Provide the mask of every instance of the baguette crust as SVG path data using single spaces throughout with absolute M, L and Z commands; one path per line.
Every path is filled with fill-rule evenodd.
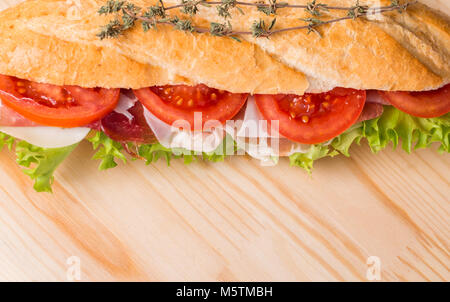
M 97 11 L 103 1 L 81 1 L 79 7 L 69 6 L 67 1 L 39 1 L 27 1 L 0 14 L 0 23 L 2 24 L 0 49 L 15 49 L 27 40 L 31 40 L 33 51 L 26 51 L 27 45 L 16 54 L 10 51 L 1 57 L 0 68 L 1 73 L 54 84 L 78 85 L 84 87 L 97 87 L 140 88 L 156 85 L 182 83 L 192 84 L 203 83 L 208 86 L 233 92 L 268 93 L 274 94 L 284 92 L 303 94 L 309 85 L 303 74 L 277 61 L 256 46 L 248 42 L 239 43 L 233 40 L 207 35 L 196 35 L 175 30 L 168 26 L 160 26 L 158 30 L 145 33 L 139 28 L 116 40 L 108 40 L 100 41 L 96 35 L 100 26 L 108 22 L 108 18 L 98 16 Z M 46 65 L 58 64 L 65 67 L 60 69 L 49 69 L 34 57 L 37 52 L 42 58 L 47 52 Z M 97 53 L 105 54 L 100 67 L 96 63 L 101 55 Z M 30 68 L 23 70 L 28 63 L 34 64 Z M 51 49 L 48 45 L 47 38 L 52 42 Z M 16 65 L 11 64 L 11 60 L 20 63 Z M 132 62 L 132 69 L 126 62 Z
M 269 39 L 257 39 L 246 36 L 245 39 L 256 44 L 285 64 L 303 72 L 307 75 L 310 83 L 310 92 L 326 91 L 338 86 L 360 89 L 365 89 L 418 91 L 435 89 L 450 82 L 450 46 L 450 23 L 449 18 L 430 9 L 420 3 L 416 3 L 403 13 L 392 12 L 369 19 L 346 20 L 317 28 L 323 37 L 309 33 L 305 30 L 293 31 L 274 36 Z M 277 14 L 277 28 L 299 26 L 299 19 L 312 17 L 302 9 L 278 9 Z M 262 16 L 253 8 L 244 8 L 245 15 L 235 12 L 232 18 L 233 28 L 239 30 L 247 28 Z M 318 2 L 334 6 L 352 7 L 355 0 L 322 0 Z M 221 22 L 213 8 L 201 10 L 199 17 L 212 21 Z M 364 0 L 359 2 L 376 7 L 390 5 L 390 1 L 385 0 L 377 1 Z M 332 11 L 323 16 L 333 18 L 346 16 L 346 12 Z M 290 4 L 306 5 L 311 0 L 289 0 Z M 266 17 L 266 23 L 270 23 L 271 17 Z M 168 0 L 169 3 L 176 3 L 176 0 Z
M 84 87 L 97 87 L 112 88 L 117 87 L 138 89 L 138 88 L 156 85 L 175 84 L 192 84 L 188 79 L 175 75 L 171 75 L 165 69 L 139 63 L 108 48 L 104 48 L 93 45 L 82 45 L 65 41 L 28 31 L 23 40 L 19 40 L 14 36 L 16 31 L 1 24 L 0 29 L 1 35 L 0 52 L 0 73 L 34 81 L 59 85 L 76 85 Z
M 0 13 L 0 73 L 47 83 L 99 87 L 137 88 L 167 84 L 192 84 L 203 83 L 211 87 L 236 92 L 263 93 L 269 94 L 284 93 L 304 94 L 305 90 L 317 92 L 329 90 L 337 86 L 361 89 L 398 90 L 417 91 L 434 89 L 450 82 L 450 39 L 449 18 L 420 5 L 413 6 L 404 14 L 390 13 L 375 20 L 360 19 L 344 21 L 321 27 L 322 38 L 302 30 L 275 35 L 268 39 L 243 36 L 247 41 L 240 43 L 230 39 L 203 34 L 194 34 L 178 31 L 169 26 L 163 26 L 145 33 L 138 27 L 120 38 L 100 41 L 95 35 L 100 25 L 107 23 L 110 18 L 98 16 L 96 12 L 105 1 L 93 0 L 74 1 L 52 0 L 32 0 Z M 254 10 L 245 8 L 245 16 L 234 12 L 232 20 L 234 28 L 248 30 L 252 22 L 264 16 Z M 278 10 L 277 27 L 299 25 L 298 19 L 307 16 L 303 10 Z M 195 18 L 195 24 L 208 25 L 207 21 L 223 22 L 217 15 L 214 8 L 201 7 L 200 13 Z M 353 0 L 322 1 L 331 5 L 350 6 L 354 4 Z M 155 1 L 132 1 L 144 8 Z M 306 4 L 309 0 L 294 0 L 289 3 Z M 165 2 L 179 3 L 173 0 Z

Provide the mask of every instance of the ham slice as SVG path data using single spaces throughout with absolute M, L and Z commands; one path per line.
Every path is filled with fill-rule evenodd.
M 144 117 L 144 106 L 139 102 L 137 100 L 131 91 L 122 91 L 117 109 L 107 115 L 100 121 L 91 125 L 91 129 L 101 130 L 114 140 L 121 142 L 132 142 L 149 144 L 156 142 L 156 138 L 152 130 Z
M 356 123 L 359 123 L 368 120 L 374 119 L 382 115 L 384 108 L 383 110 L 383 105 L 382 105 L 378 103 L 366 103 L 362 112 Z
M 33 127 L 38 126 L 40 125 L 27 119 L 18 113 L 17 113 L 13 110 L 1 104 L 1 98 L 0 101 L 0 126 L 9 127 Z
M 369 90 L 365 93 L 367 93 L 366 103 L 372 103 L 384 105 L 390 105 L 390 103 L 383 98 L 376 90 Z

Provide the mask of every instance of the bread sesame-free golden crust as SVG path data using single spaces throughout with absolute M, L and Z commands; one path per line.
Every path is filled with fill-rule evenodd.
M 413 6 L 403 14 L 394 12 L 372 19 L 349 20 L 321 27 L 322 38 L 303 30 L 274 35 L 269 39 L 244 36 L 242 44 L 231 39 L 203 34 L 195 34 L 178 31 L 169 26 L 161 26 L 146 33 L 137 28 L 116 39 L 99 40 L 96 36 L 100 26 L 106 24 L 111 17 L 99 16 L 96 11 L 106 1 L 94 0 L 71 1 L 61 0 L 31 0 L 0 13 L 0 73 L 42 82 L 90 87 L 140 88 L 155 85 L 184 83 L 189 84 L 203 83 L 209 86 L 234 92 L 265 93 L 291 93 L 302 94 L 306 91 L 325 91 L 337 86 L 362 89 L 399 90 L 417 91 L 433 89 L 450 82 L 450 39 L 449 18 L 420 5 Z M 252 22 L 260 18 L 273 19 L 260 14 L 253 8 L 244 8 L 245 15 L 234 12 L 231 21 L 235 30 L 248 30 Z M 279 9 L 276 27 L 285 27 L 299 25 L 299 19 L 308 16 L 303 10 Z M 217 15 L 215 8 L 201 7 L 200 13 L 194 18 L 194 23 L 207 25 L 209 21 L 224 22 Z M 354 4 L 353 0 L 323 0 L 319 2 L 337 6 L 350 6 Z M 145 8 L 155 1 L 131 1 Z M 288 3 L 306 4 L 310 0 L 292 0 Z M 372 2 L 384 5 L 391 2 L 382 0 Z M 333 10 L 333 16 L 324 16 L 330 18 L 340 15 Z M 175 0 L 167 0 L 166 3 L 179 3 Z
M 85 87 L 99 86 L 104 87 L 138 88 L 161 84 L 168 84 L 184 82 L 193 84 L 202 83 L 212 87 L 233 92 L 268 93 L 274 94 L 284 92 L 303 94 L 309 84 L 303 74 L 277 61 L 256 46 L 248 42 L 239 43 L 233 40 L 207 35 L 197 35 L 175 30 L 169 26 L 160 26 L 158 30 L 145 33 L 139 28 L 116 40 L 99 40 L 96 36 L 100 26 L 108 22 L 108 18 L 98 16 L 97 11 L 102 1 L 72 1 L 70 6 L 67 1 L 38 1 L 25 2 L 0 14 L 0 22 L 2 26 L 0 33 L 0 49 L 24 49 L 17 54 L 10 51 L 3 55 L 0 64 L 0 73 L 56 84 L 77 85 Z M 19 46 L 29 40 L 32 45 Z M 10 63 L 12 59 L 21 63 L 16 65 Z M 26 66 L 29 62 L 33 64 L 32 68 Z M 30 46 L 33 51 L 24 51 Z M 38 52 L 40 59 L 33 57 Z M 57 69 L 56 64 L 65 67 Z M 38 64 L 43 59 L 44 64 Z
M 377 25 L 387 33 L 396 38 L 398 43 L 407 50 L 425 66 L 443 79 L 447 84 L 450 80 L 450 20 L 448 16 L 434 12 L 423 5 L 419 3 L 409 8 L 408 14 L 398 14 L 392 15 L 377 22 Z
M 98 87 L 111 88 L 115 87 L 132 88 L 138 88 L 156 85 L 173 84 L 190 84 L 190 80 L 177 76 L 172 76 L 161 68 L 139 63 L 110 49 L 98 47 L 94 45 L 82 45 L 75 43 L 67 42 L 51 37 L 29 32 L 20 41 L 14 37 L 14 30 L 8 29 L 0 25 L 1 38 L 0 49 L 0 74 L 10 75 L 25 79 L 58 85 L 76 85 L 84 87 Z
M 450 31 L 448 18 L 431 10 L 420 4 L 415 4 L 401 14 L 394 12 L 366 19 L 347 20 L 317 28 L 322 37 L 304 30 L 288 32 L 274 36 L 269 39 L 244 38 L 260 47 L 285 64 L 305 73 L 309 79 L 311 91 L 328 90 L 336 86 L 363 89 L 396 90 L 427 90 L 439 87 L 450 81 L 449 56 Z M 297 26 L 303 23 L 298 19 L 312 17 L 302 9 L 278 9 L 276 28 L 283 28 Z M 262 17 L 254 8 L 244 8 L 245 15 L 235 12 L 231 22 L 236 30 L 248 29 L 253 21 Z M 318 2 L 333 6 L 350 7 L 354 5 L 355 0 L 322 0 Z M 201 9 L 199 17 L 217 22 L 220 20 L 213 8 Z M 345 16 L 347 12 L 331 11 L 322 17 L 331 19 Z M 376 6 L 388 6 L 390 1 L 370 1 L 366 0 L 359 3 Z M 289 0 L 289 4 L 308 4 L 311 0 Z M 273 17 L 266 17 L 267 24 Z M 169 4 L 177 0 L 167 0 Z

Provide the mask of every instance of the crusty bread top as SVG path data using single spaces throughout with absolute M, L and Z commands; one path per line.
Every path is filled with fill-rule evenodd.
M 175 30 L 169 26 L 161 26 L 144 34 L 139 27 L 118 38 L 100 41 L 96 36 L 100 26 L 106 24 L 110 18 L 99 16 L 96 12 L 105 1 L 95 0 L 70 1 L 62 0 L 31 0 L 0 13 L 0 73 L 46 83 L 98 87 L 138 88 L 155 85 L 184 83 L 189 84 L 203 83 L 209 86 L 234 92 L 267 93 L 289 93 L 302 94 L 306 91 L 319 91 L 328 90 L 336 86 L 363 89 L 398 90 L 426 90 L 436 88 L 450 82 L 450 23 L 448 17 L 436 13 L 418 4 L 402 14 L 396 12 L 381 16 L 373 20 L 349 20 L 320 27 L 323 38 L 305 31 L 296 31 L 275 35 L 268 39 L 243 36 L 246 41 L 240 43 L 228 38 L 214 37 L 208 34 L 193 34 Z M 234 29 L 248 29 L 253 21 L 260 18 L 270 19 L 252 9 L 245 9 L 245 16 L 234 12 L 232 20 Z M 307 16 L 303 10 L 279 10 L 277 26 L 284 27 L 300 24 L 298 18 Z M 201 12 L 195 18 L 195 23 L 204 24 L 208 21 L 224 22 L 216 16 L 215 8 L 201 7 Z M 323 1 L 331 5 L 350 6 L 355 2 L 350 0 Z M 155 1 L 131 1 L 146 8 Z M 306 4 L 307 0 L 291 0 L 290 3 Z
M 27 1 L 0 14 L 0 73 L 52 84 L 78 85 L 84 87 L 103 87 L 138 88 L 156 85 L 185 83 L 189 84 L 204 83 L 208 86 L 233 92 L 272 93 L 288 92 L 303 94 L 309 83 L 303 74 L 277 61 L 256 46 L 248 42 L 238 43 L 233 40 L 205 35 L 196 35 L 175 30 L 167 26 L 162 26 L 156 31 L 151 31 L 145 34 L 138 28 L 117 40 L 108 40 L 100 41 L 96 36 L 100 26 L 109 21 L 107 17 L 99 17 L 96 12 L 103 1 L 82 1 L 72 6 L 66 1 Z
M 310 83 L 310 90 L 315 91 L 329 90 L 335 86 L 365 89 L 394 90 L 429 90 L 450 82 L 450 22 L 448 17 L 431 10 L 418 2 L 402 14 L 396 12 L 379 15 L 370 19 L 348 20 L 317 28 L 323 37 L 309 33 L 305 30 L 289 32 L 274 36 L 269 39 L 244 38 L 260 47 L 285 64 L 305 73 Z M 277 13 L 277 28 L 293 27 L 299 25 L 299 19 L 311 17 L 305 10 L 279 9 Z M 245 15 L 236 12 L 230 20 L 236 30 L 249 28 L 252 22 L 262 17 L 254 8 L 244 8 Z M 197 15 L 210 21 L 221 22 L 213 8 L 205 8 Z M 355 0 L 322 0 L 317 3 L 326 3 L 332 6 L 350 7 L 355 4 Z M 392 2 L 386 0 L 361 0 L 360 3 L 375 7 L 388 5 Z M 308 4 L 311 0 L 289 0 L 289 4 Z M 329 11 L 333 18 L 345 16 L 346 12 Z M 176 3 L 176 0 L 165 0 L 169 3 Z M 273 17 L 266 17 L 267 24 Z

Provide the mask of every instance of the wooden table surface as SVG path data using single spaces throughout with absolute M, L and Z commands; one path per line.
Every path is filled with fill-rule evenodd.
M 79 268 L 82 281 L 142 280 L 153 281 L 304 281 L 343 280 L 366 281 L 368 276 L 375 276 L 379 267 L 382 281 L 403 280 L 450 280 L 449 266 L 450 156 L 438 154 L 435 150 L 420 150 L 409 156 L 402 151 L 387 150 L 373 156 L 367 146 L 352 148 L 352 158 L 325 159 L 318 162 L 312 178 L 300 169 L 289 167 L 288 160 L 282 160 L 277 167 L 261 167 L 258 162 L 247 157 L 233 157 L 219 164 L 195 163 L 188 166 L 176 161 L 168 168 L 162 161 L 149 167 L 138 161 L 104 172 L 97 171 L 97 162 L 88 160 L 94 153 L 86 142 L 82 144 L 57 171 L 53 195 L 34 193 L 32 183 L 15 163 L 13 155 L 5 149 L 0 155 L 0 281 L 17 280 L 64 281 L 78 277 L 73 268 Z M 0 9 L 17 1 L 0 0 Z

